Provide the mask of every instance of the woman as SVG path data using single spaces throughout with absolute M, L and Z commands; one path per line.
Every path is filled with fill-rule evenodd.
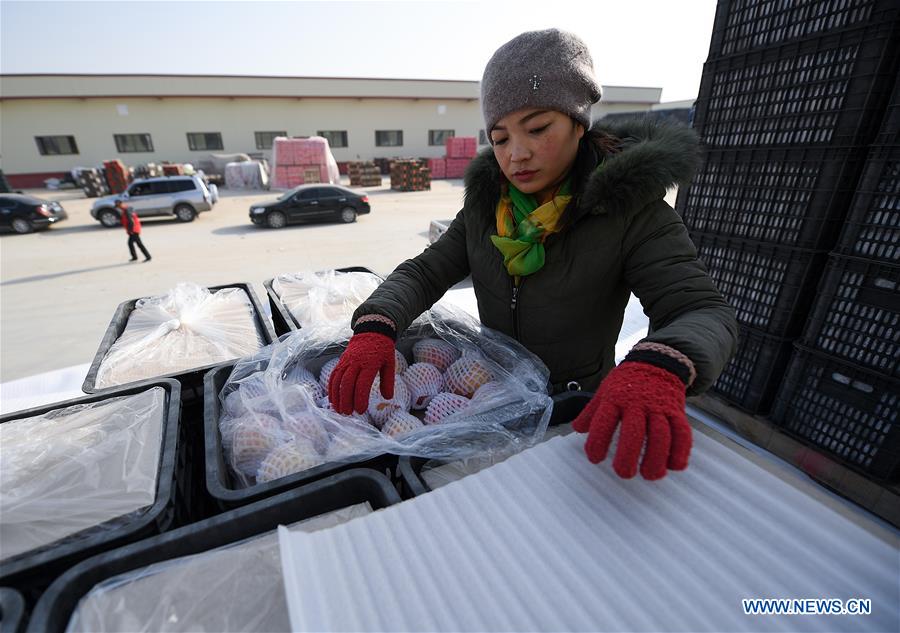
M 517 339 L 548 365 L 554 392 L 570 389 L 596 390 L 595 396 L 573 423 L 575 431 L 589 434 L 584 449 L 593 463 L 604 460 L 616 428 L 622 424 L 613 468 L 624 479 L 638 472 L 651 481 L 687 467 L 692 434 L 685 415 L 685 395 L 703 392 L 715 380 L 735 349 L 737 327 L 734 315 L 711 281 L 678 215 L 663 199 L 668 187 L 689 182 L 697 160 L 697 140 L 692 130 L 640 122 L 591 128 L 591 107 L 601 96 L 586 45 L 572 34 L 553 29 L 524 33 L 498 49 L 488 63 L 481 84 L 482 109 L 492 148 L 478 156 L 467 170 L 464 206 L 443 236 L 419 256 L 400 265 L 353 315 L 353 336 L 330 379 L 329 396 L 337 412 L 365 411 L 373 378 L 380 373 L 382 396 L 393 397 L 394 344 L 398 334 L 456 283 L 471 274 L 482 323 Z M 650 321 L 651 334 L 634 347 L 620 365 L 614 368 L 614 350 L 630 291 L 639 298 Z

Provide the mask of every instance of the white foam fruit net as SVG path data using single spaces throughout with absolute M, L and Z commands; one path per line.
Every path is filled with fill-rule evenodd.
M 121 631 L 141 632 L 212 631 L 260 631 L 271 632 L 291 630 L 284 588 L 278 534 L 270 532 L 241 542 L 194 555 L 161 562 L 111 578 L 97 585 L 80 600 L 69 622 L 67 632 L 117 633 Z M 291 530 L 309 532 L 334 526 L 373 512 L 367 502 L 308 519 L 289 526 Z
M 103 388 L 189 370 L 253 354 L 266 344 L 255 318 L 253 306 L 247 293 L 242 288 L 225 288 L 214 292 L 193 283 L 181 283 L 164 295 L 139 299 L 129 317 L 125 329 L 106 354 L 99 366 L 95 386 Z
M 319 336 L 324 340 L 350 335 L 350 323 L 353 312 L 369 297 L 382 281 L 377 275 L 363 272 L 342 272 L 331 270 L 320 272 L 305 271 L 279 274 L 273 281 L 273 290 L 302 328 L 315 328 Z
M 142 393 L 58 409 L 39 416 L 10 421 L 0 425 L 0 558 L 6 560 L 24 553 L 32 553 L 77 533 L 79 538 L 122 525 L 133 513 L 142 512 L 155 503 L 167 399 L 164 388 L 154 387 Z
M 372 388 L 366 413 L 343 416 L 332 410 L 327 397 L 327 381 L 348 338 L 324 342 L 314 326 L 290 334 L 251 358 L 239 360 L 219 394 L 219 428 L 224 459 L 241 488 L 256 485 L 326 464 L 355 461 L 387 453 L 441 459 L 457 459 L 513 453 L 537 442 L 545 432 L 553 404 L 546 391 L 549 372 L 540 360 L 511 338 L 484 327 L 466 313 L 441 306 L 422 314 L 398 342 L 394 398 L 387 400 L 381 397 L 378 378 Z

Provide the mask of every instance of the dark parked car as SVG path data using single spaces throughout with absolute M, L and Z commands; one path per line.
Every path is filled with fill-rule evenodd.
M 68 217 L 62 206 L 57 202 L 46 201 L 29 195 L 7 193 L 0 195 L 0 227 L 12 230 L 19 234 L 29 233 L 35 230 L 45 228 Z
M 266 226 L 270 228 L 281 228 L 288 224 L 309 221 L 339 221 L 350 223 L 355 222 L 357 215 L 370 213 L 368 196 L 359 194 L 343 186 L 327 184 L 310 184 L 300 186 L 286 192 L 275 201 L 253 204 L 250 209 L 250 217 L 254 224 Z

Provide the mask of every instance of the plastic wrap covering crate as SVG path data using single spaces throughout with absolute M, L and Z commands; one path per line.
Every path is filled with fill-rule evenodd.
M 391 179 L 391 189 L 401 191 L 419 191 L 430 190 L 431 180 L 431 174 L 428 168 L 422 165 L 421 161 L 410 159 L 391 161 L 390 177 Z
M 865 159 L 865 151 L 859 148 L 834 149 L 805 147 L 733 150 L 713 150 L 704 155 L 702 163 L 690 185 L 679 190 L 676 207 L 689 230 L 794 247 L 827 250 L 834 246 L 855 189 L 856 181 Z
M 76 168 L 73 172 L 76 181 L 83 190 L 87 197 L 98 197 L 110 193 L 109 188 L 102 173 L 99 169 L 91 168 Z
M 826 252 L 774 246 L 766 244 L 693 232 L 691 236 L 697 248 L 699 257 L 706 266 L 718 289 L 734 308 L 739 323 L 773 336 L 792 337 L 799 335 L 807 316 L 812 298 L 826 259 Z
M 447 459 L 515 453 L 541 437 L 549 419 L 551 401 L 546 394 L 547 370 L 537 359 L 515 343 L 475 324 L 471 317 L 444 309 L 427 313 L 397 342 L 394 398 L 382 398 L 377 381 L 372 387 L 365 412 L 346 416 L 334 412 L 324 392 L 347 338 L 318 337 L 314 327 L 287 335 L 255 357 L 239 362 L 227 377 L 222 367 L 207 376 L 206 419 L 208 453 L 207 462 L 223 470 L 207 474 L 211 496 L 224 501 L 243 500 L 315 477 L 354 463 L 389 455 L 409 455 Z
M 849 213 L 835 251 L 843 255 L 853 256 L 895 264 L 900 260 L 900 144 L 886 147 L 872 147 L 856 190 Z
M 271 173 L 273 188 L 292 188 L 309 182 L 332 183 L 340 183 L 340 176 L 336 161 L 325 138 L 315 136 L 303 138 L 276 137 L 273 142 Z
M 182 397 L 185 403 L 202 401 L 202 375 L 211 367 L 252 353 L 272 341 L 275 337 L 252 289 L 248 284 L 231 284 L 205 288 L 192 284 L 182 283 L 166 295 L 129 300 L 119 305 L 108 327 L 83 384 L 85 393 L 91 393 L 120 384 L 134 384 L 159 377 L 177 377 L 182 385 Z
M 134 629 L 180 631 L 290 631 L 281 573 L 281 563 L 273 531 L 280 525 L 303 530 L 320 529 L 366 513 L 368 508 L 376 510 L 398 503 L 401 499 L 389 481 L 374 471 L 352 470 L 180 529 L 99 555 L 71 569 L 57 580 L 40 599 L 32 614 L 29 631 L 52 633 L 68 630 L 119 631 Z
M 180 398 L 178 381 L 162 380 L 157 382 L 49 405 L 0 417 L 0 493 L 0 585 L 13 586 L 32 598 L 66 568 L 95 553 L 171 528 L 176 520 L 176 505 L 182 501 L 177 487 L 176 456 L 179 428 Z
M 848 465 L 870 476 L 895 481 L 900 473 L 900 381 L 852 365 L 798 346 L 771 416 L 772 420 L 791 434 L 809 444 L 835 456 Z
M 894 266 L 853 258 L 831 257 L 822 278 L 803 336 L 804 344 L 823 353 L 857 364 L 889 377 L 900 379 L 900 264 Z
M 477 141 L 476 137 L 448 137 L 445 141 L 446 158 L 453 158 L 457 159 L 466 158 L 470 159 L 476 156 L 477 150 Z
M 897 24 L 895 19 L 848 29 L 764 49 L 710 60 L 705 64 L 693 123 L 706 147 L 715 149 L 733 147 L 789 145 L 815 145 L 839 147 L 866 145 L 875 138 L 893 83 L 897 50 Z M 896 6 L 893 15 L 900 12 Z
M 430 460 L 426 458 L 404 456 L 400 458 L 398 472 L 400 479 L 399 483 L 402 494 L 407 497 L 420 495 L 479 471 L 502 461 L 512 455 L 497 454 L 485 457 L 477 457 L 451 462 L 440 460 Z M 540 441 L 546 441 L 556 436 L 566 434 L 572 431 L 571 423 L 594 396 L 593 392 L 571 391 L 552 396 L 553 408 L 546 433 Z
M 379 168 L 374 162 L 368 161 L 352 162 L 347 164 L 347 170 L 350 180 L 350 186 L 380 186 L 382 182 L 381 179 L 381 172 Z
M 227 163 L 225 170 L 225 186 L 230 189 L 264 189 L 268 187 L 269 180 L 268 173 L 262 162 L 256 161 L 248 161 L 244 162 Z
M 0 587 L 0 633 L 23 633 L 27 623 L 27 619 L 25 613 L 25 601 L 22 595 L 17 591 L 13 589 L 5 587 Z
M 428 167 L 431 172 L 433 179 L 441 179 L 446 178 L 446 159 L 442 158 L 430 158 L 428 161 Z
M 277 335 L 313 325 L 331 328 L 335 336 L 342 335 L 350 327 L 352 314 L 361 303 L 367 299 L 383 279 L 366 267 L 347 267 L 334 270 L 318 271 L 301 271 L 294 273 L 283 273 L 265 282 Z
M 718 0 L 709 54 L 710 58 L 781 44 L 795 40 L 818 36 L 831 31 L 890 20 L 896 16 L 894 0 L 792 0 L 788 1 L 772 0 Z
M 766 414 L 770 410 L 792 352 L 792 339 L 770 336 L 741 326 L 739 333 L 738 347 L 736 352 L 711 388 L 718 395 L 738 408 L 753 414 Z

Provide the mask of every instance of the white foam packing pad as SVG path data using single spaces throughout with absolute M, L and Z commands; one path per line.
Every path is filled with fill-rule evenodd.
M 583 454 L 584 435 L 573 434 L 552 439 L 492 467 L 434 491 L 349 524 L 307 536 L 279 530 L 292 629 L 300 631 L 897 631 L 900 549 L 896 532 L 855 522 L 796 483 L 780 477 L 702 433 L 696 433 L 690 469 L 656 482 L 618 479 L 608 461 L 596 467 Z M 873 613 L 863 616 L 744 616 L 742 598 L 869 598 Z

